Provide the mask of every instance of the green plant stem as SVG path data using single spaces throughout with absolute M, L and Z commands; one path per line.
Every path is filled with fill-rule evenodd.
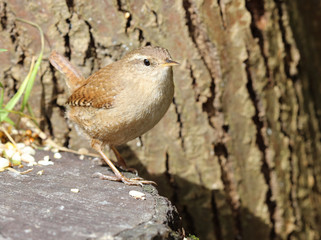
M 26 87 L 30 78 L 34 65 L 34 58 L 32 58 L 32 60 L 29 72 L 27 76 L 23 82 L 22 83 L 17 92 L 9 101 L 4 108 L 5 109 L 0 109 L 0 123 L 6 119 L 8 115 L 9 111 L 11 111 L 19 100 L 25 90 Z
M 17 21 L 20 21 L 28 24 L 35 27 L 39 30 L 41 41 L 41 50 L 34 67 L 32 71 L 30 76 L 30 80 L 27 85 L 25 93 L 23 98 L 21 107 L 21 111 L 23 111 L 29 99 L 31 92 L 35 79 L 36 75 L 38 71 L 39 70 L 43 55 L 44 47 L 44 37 L 43 32 L 40 26 L 37 24 L 30 21 L 19 18 L 16 18 Z

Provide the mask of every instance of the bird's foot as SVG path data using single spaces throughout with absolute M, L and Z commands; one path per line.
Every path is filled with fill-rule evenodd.
M 137 170 L 133 168 L 129 168 L 125 167 L 125 168 L 121 166 L 116 166 L 118 167 L 124 171 L 130 172 L 136 175 L 137 177 L 138 175 L 138 171 Z
M 116 181 L 125 183 L 127 185 L 138 185 L 143 186 L 143 184 L 150 184 L 157 185 L 154 181 L 144 180 L 143 178 L 139 177 L 132 178 L 128 178 L 122 175 L 118 177 L 119 176 L 110 176 L 102 174 L 102 173 L 97 172 L 93 174 L 93 177 L 96 177 L 101 179 L 104 180 Z
M 114 162 L 113 160 L 113 164 L 118 168 L 124 171 L 133 173 L 134 174 L 137 176 L 138 176 L 138 171 L 134 168 L 130 168 L 125 165 L 118 163 L 120 162 Z M 103 160 L 105 159 L 99 159 L 101 160 L 101 164 L 104 166 L 108 166 L 108 164 Z

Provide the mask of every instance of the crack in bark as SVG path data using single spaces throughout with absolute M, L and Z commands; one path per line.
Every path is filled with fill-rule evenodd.
M 74 1 L 72 0 L 66 0 L 66 4 L 70 13 L 72 13 L 74 10 Z
M 71 20 L 69 20 L 73 17 L 71 16 L 72 17 L 68 18 L 65 20 L 66 22 L 69 26 L 69 30 L 64 36 L 64 41 L 65 51 L 64 55 L 69 59 L 67 60 L 71 60 L 71 52 L 70 39 L 69 35 L 71 27 Z
M 118 10 L 119 11 L 120 11 L 125 14 L 124 15 L 127 20 L 125 26 L 125 31 L 126 35 L 128 32 L 129 27 L 130 29 L 132 17 L 131 13 L 127 10 L 126 11 L 123 7 L 123 4 L 121 0 L 117 0 L 116 2 Z
M 208 122 L 211 127 L 214 128 L 214 125 L 211 119 L 216 113 L 214 105 L 215 95 L 215 85 L 214 80 L 212 80 L 210 86 L 210 91 L 211 95 L 207 98 L 207 101 L 202 104 L 202 110 L 206 112 L 207 112 Z
M 222 22 L 223 29 L 226 30 L 226 26 L 225 15 L 223 14 L 224 10 L 224 6 L 225 4 L 220 1 L 222 0 L 217 0 L 217 1 L 219 8 L 221 18 Z
M 160 25 L 159 25 L 157 12 L 153 10 L 151 10 L 151 11 L 155 18 L 155 23 L 157 28 L 159 28 Z
M 3 31 L 4 30 L 7 28 L 7 19 L 8 21 L 7 14 L 7 3 L 5 2 L 4 1 L 0 7 L 0 14 L 1 12 L 0 23 Z
M 253 83 L 250 71 L 249 59 L 244 61 L 246 67 L 245 67 L 247 75 L 248 82 L 247 82 L 246 86 L 248 90 L 249 96 L 255 109 L 255 114 L 252 118 L 257 130 L 256 137 L 256 143 L 259 149 L 262 153 L 262 164 L 261 171 L 263 174 L 266 183 L 268 187 L 265 200 L 267 206 L 269 210 L 270 220 L 272 224 L 272 228 L 270 234 L 270 239 L 276 239 L 275 224 L 275 220 L 274 216 L 276 211 L 276 201 L 271 199 L 273 196 L 271 180 L 271 173 L 272 169 L 271 169 L 267 159 L 266 153 L 267 149 L 262 131 L 264 127 L 264 123 L 260 117 L 259 109 L 258 104 L 259 106 L 259 100 L 257 99 L 257 95 L 253 87 Z M 248 50 L 248 56 L 250 53 Z
M 138 31 L 138 39 L 141 44 L 142 44 L 145 38 L 144 39 L 143 31 L 139 28 L 135 27 L 134 30 L 134 31 Z
M 166 169 L 165 176 L 167 177 L 168 181 L 171 185 L 173 185 L 172 187 L 176 187 L 174 188 L 178 187 L 176 185 L 174 186 L 173 184 L 174 182 L 173 176 L 170 174 L 169 165 L 169 155 L 167 151 L 166 150 L 165 157 L 165 165 Z M 176 202 L 177 200 L 177 196 L 175 192 L 174 190 L 174 192 L 173 201 Z
M 226 195 L 227 201 L 231 209 L 234 222 L 234 231 L 235 239 L 242 239 L 243 237 L 242 231 L 241 216 L 241 204 L 239 196 L 237 192 L 237 187 L 232 169 L 230 169 L 230 164 L 228 160 L 228 151 L 224 143 L 216 143 L 214 146 L 214 152 L 218 159 L 219 164 L 221 168 L 221 177 Z
M 18 86 L 19 80 L 15 78 L 11 71 L 13 69 L 10 69 L 10 76 L 13 82 L 12 96 L 11 94 L 11 96 L 9 95 L 10 98 L 14 96 L 14 95 L 18 90 Z
M 285 56 L 283 59 L 284 68 L 287 78 L 292 80 L 294 84 L 298 78 L 297 74 L 291 74 L 290 69 L 290 64 L 293 60 L 291 52 L 292 45 L 288 42 L 286 37 L 287 33 L 287 29 L 282 19 L 284 14 L 283 12 L 282 5 L 283 3 L 279 0 L 274 0 L 278 11 L 279 19 L 279 25 L 285 52 Z M 294 149 L 290 140 L 288 147 L 290 153 L 289 160 L 290 167 L 289 171 L 290 179 L 290 191 L 289 198 L 291 207 L 294 213 L 294 221 L 297 226 L 299 226 L 298 220 L 301 219 L 299 212 L 299 207 L 297 193 L 297 186 L 298 178 L 296 180 L 293 172 L 294 166 L 292 155 L 294 154 Z M 290 139 L 291 139 L 290 133 L 287 133 L 286 129 L 284 129 L 284 125 L 281 118 L 281 113 L 278 120 L 280 123 L 281 128 L 280 129 L 282 133 Z M 300 105 L 296 91 L 295 96 L 296 104 Z M 282 97 L 280 97 L 280 104 L 283 104 Z M 298 122 L 299 114 L 299 110 L 296 115 Z M 294 229 L 288 236 L 289 236 L 296 231 Z M 282 109 L 279 110 L 282 112 Z M 315 175 L 314 171 L 312 170 Z M 317 183 L 317 181 L 314 182 Z
M 262 31 L 263 25 L 262 27 L 261 21 L 264 17 L 265 11 L 264 4 L 264 0 L 249 0 L 247 1 L 246 2 L 246 7 L 250 13 L 252 17 L 251 24 L 250 26 L 253 37 L 258 39 L 259 47 L 260 47 L 261 55 L 263 58 L 265 66 L 266 71 L 265 74 L 271 84 L 274 85 L 274 84 L 273 80 L 270 75 L 270 68 L 268 64 L 268 57 L 265 53 L 264 48 L 264 39 Z
M 217 50 L 215 46 L 209 38 L 206 30 L 198 16 L 197 10 L 192 1 L 188 0 L 183 0 L 183 6 L 185 13 L 186 24 L 188 28 L 189 35 L 199 54 L 203 62 L 205 67 L 209 73 L 211 77 L 210 95 L 207 100 L 202 106 L 202 110 L 208 114 L 208 119 L 209 125 L 213 127 L 213 123 L 211 121 L 211 117 L 216 115 L 216 113 L 220 111 L 220 101 L 217 101 L 215 106 L 215 99 L 220 97 L 220 93 L 217 92 L 215 79 L 221 79 L 221 75 L 220 64 L 217 54 Z
M 183 123 L 181 119 L 181 114 L 178 109 L 178 106 L 175 100 L 175 97 L 173 97 L 173 103 L 175 107 L 175 112 L 177 116 L 177 123 L 179 123 L 179 133 L 178 133 L 180 141 L 181 141 L 181 146 L 183 150 L 184 152 L 185 150 L 184 138 L 182 134 L 183 127 Z
M 67 60 L 71 60 L 71 52 L 70 39 L 69 34 L 72 27 L 71 20 L 73 16 L 74 10 L 74 1 L 72 0 L 66 0 L 66 4 L 68 8 L 69 14 L 70 12 L 70 17 L 65 19 L 65 20 L 69 27 L 68 28 L 68 32 L 64 35 L 64 39 L 65 45 L 64 43 L 65 48 L 65 52 L 64 55 L 69 59 Z M 59 32 L 58 26 L 57 24 L 56 26 Z
M 221 132 L 221 137 L 215 145 L 214 150 L 215 154 L 218 156 L 220 167 L 221 165 L 222 179 L 228 202 L 231 209 L 234 222 L 234 230 L 236 238 L 242 238 L 241 213 L 240 205 L 241 205 L 234 180 L 234 174 L 228 167 L 230 163 L 228 161 L 228 153 L 227 148 L 224 143 L 224 139 L 227 135 L 223 126 L 219 127 L 219 126 L 214 127 L 213 120 L 214 116 L 223 114 L 221 104 L 221 93 L 217 87 L 222 78 L 222 75 L 220 67 L 220 62 L 218 56 L 217 49 L 213 42 L 208 37 L 206 29 L 202 21 L 201 21 L 196 7 L 192 0 L 183 0 L 183 7 L 185 11 L 185 15 L 186 23 L 190 37 L 200 56 L 202 61 L 210 76 L 211 80 L 210 87 L 209 86 L 210 93 L 206 100 L 202 105 L 202 110 L 207 113 L 208 120 L 208 124 L 214 129 Z M 218 218 L 218 209 L 215 213 L 215 202 L 212 202 L 213 210 L 216 218 Z M 216 225 L 218 219 L 214 219 L 212 224 Z M 217 232 L 218 239 L 220 239 L 221 233 Z M 224 19 L 224 15 L 221 8 L 222 19 Z M 193 72 L 190 71 L 191 76 L 193 80 Z M 196 84 L 196 81 L 193 81 L 192 85 Z M 216 201 L 213 197 L 211 201 Z
M 88 29 L 90 40 L 88 44 L 88 47 L 86 51 L 84 59 L 84 63 L 83 63 L 85 66 L 86 60 L 91 58 L 91 72 L 95 71 L 94 70 L 95 62 L 96 57 L 97 59 L 97 54 L 96 49 L 95 40 L 91 31 L 92 30 L 92 26 L 90 24 L 87 20 L 84 20 L 85 23 L 88 27 Z
M 286 36 L 287 31 L 282 19 L 284 14 L 283 11 L 282 6 L 283 2 L 279 0 L 275 0 L 275 2 L 278 12 L 279 17 L 279 21 L 278 21 L 282 38 L 282 40 L 284 47 L 285 53 L 285 57 L 283 58 L 283 62 L 286 75 L 289 78 L 294 82 L 298 79 L 297 74 L 293 75 L 290 72 L 290 65 L 289 63 L 293 61 L 292 55 L 291 52 L 292 45 L 287 41 Z
M 192 80 L 192 87 L 195 93 L 195 101 L 198 102 L 199 102 L 200 94 L 197 90 L 198 90 L 197 87 L 198 87 L 197 83 L 197 79 L 194 75 L 193 69 L 192 68 L 192 64 L 191 66 L 188 62 L 188 67 L 190 74 L 190 76 Z

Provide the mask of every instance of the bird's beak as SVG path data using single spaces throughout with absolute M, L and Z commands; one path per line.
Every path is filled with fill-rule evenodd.
M 168 59 L 166 59 L 165 64 L 164 62 L 161 66 L 165 67 L 179 65 L 179 63 L 175 61 Z

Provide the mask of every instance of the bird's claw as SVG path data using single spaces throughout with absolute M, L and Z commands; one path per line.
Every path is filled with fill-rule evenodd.
M 143 184 L 150 184 L 157 185 L 154 181 L 144 180 L 143 178 L 139 177 L 132 178 L 128 178 L 122 175 L 118 177 L 119 176 L 110 176 L 102 174 L 102 173 L 97 172 L 93 174 L 92 177 L 97 177 L 103 180 L 108 180 L 122 182 L 127 185 L 138 185 L 143 186 Z

